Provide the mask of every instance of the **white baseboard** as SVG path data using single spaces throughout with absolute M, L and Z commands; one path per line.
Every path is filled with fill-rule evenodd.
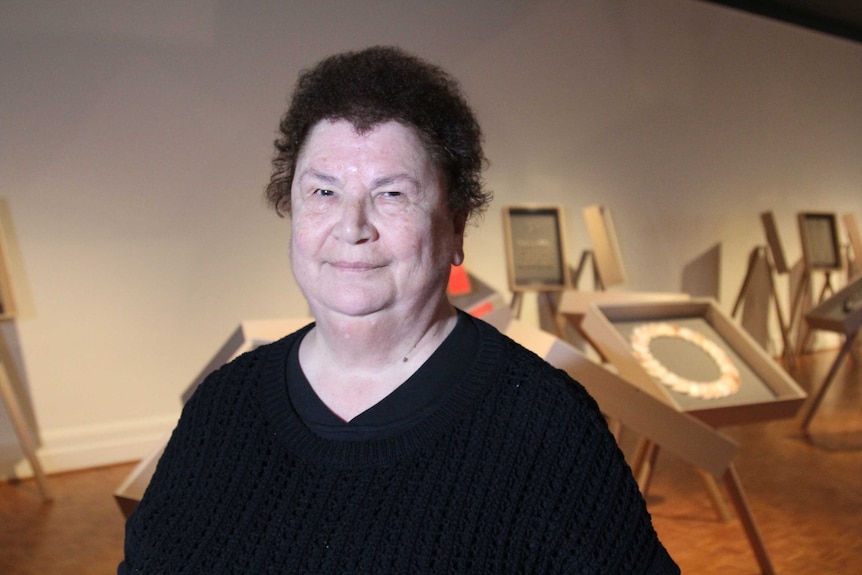
M 37 456 L 45 474 L 66 472 L 141 460 L 163 443 L 176 424 L 179 414 L 166 416 L 55 429 L 43 429 L 40 433 L 42 444 L 37 450 Z M 6 474 L 16 478 L 26 478 L 34 476 L 27 458 L 23 458 L 11 468 L 0 463 L 0 479 L 9 479 Z

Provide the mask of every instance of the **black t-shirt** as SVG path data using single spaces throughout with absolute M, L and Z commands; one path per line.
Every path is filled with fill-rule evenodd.
M 348 422 L 344 420 L 330 410 L 315 393 L 302 370 L 299 360 L 300 339 L 291 349 L 287 365 L 287 377 L 289 397 L 296 411 L 305 424 L 316 434 L 327 439 L 359 441 L 382 439 L 408 429 L 431 413 L 446 396 L 450 388 L 468 368 L 478 350 L 479 335 L 478 331 L 465 312 L 459 310 L 459 316 L 455 327 L 440 346 L 413 375 L 386 397 Z

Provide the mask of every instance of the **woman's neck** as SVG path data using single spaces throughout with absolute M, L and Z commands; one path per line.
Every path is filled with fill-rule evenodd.
M 384 316 L 357 318 L 318 316 L 315 328 L 304 337 L 299 352 L 300 363 L 314 391 L 335 414 L 347 421 L 379 402 L 410 377 L 434 352 L 454 328 L 457 322 L 457 315 L 450 303 L 446 302 L 426 317 L 388 317 Z

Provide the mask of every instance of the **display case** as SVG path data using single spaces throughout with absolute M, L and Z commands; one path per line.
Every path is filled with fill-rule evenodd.
M 582 321 L 582 331 L 589 340 L 626 380 L 677 410 L 688 413 L 715 427 L 719 427 L 793 417 L 806 397 L 805 393 L 754 340 L 717 307 L 712 299 L 692 299 L 688 301 L 640 303 L 592 303 Z
M 661 292 L 615 291 L 590 291 L 568 290 L 562 293 L 558 304 L 557 311 L 576 327 L 579 327 L 591 304 L 595 303 L 601 305 L 620 303 L 638 303 L 643 304 L 663 302 L 685 301 L 690 300 L 690 295 L 685 293 Z
M 719 477 L 724 474 L 739 448 L 737 443 L 717 430 L 712 429 L 697 419 L 673 409 L 606 368 L 586 357 L 582 352 L 555 336 L 514 318 L 509 309 L 503 308 L 488 314 L 484 319 L 513 340 L 540 356 L 553 366 L 563 370 L 580 383 L 597 402 L 603 413 L 680 457 L 684 460 Z

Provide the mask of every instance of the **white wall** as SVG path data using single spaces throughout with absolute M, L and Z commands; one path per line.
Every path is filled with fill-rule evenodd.
M 225 2 L 194 0 L 161 4 L 91 0 L 68 3 L 5 0 L 0 9 L 0 195 L 6 198 L 14 225 L 10 233 L 20 319 L 1 328 L 8 344 L 18 355 L 23 397 L 41 430 L 41 457 L 48 472 L 139 458 L 176 422 L 180 394 L 240 320 L 305 315 L 307 309 L 287 270 L 288 223 L 267 211 L 262 200 L 276 124 L 297 71 L 333 51 L 393 42 L 443 65 L 461 79 L 484 127 L 491 167 L 486 178 L 497 199 L 482 225 L 468 236 L 468 269 L 503 291 L 506 284 L 499 207 L 526 201 L 563 203 L 568 209 L 570 250 L 577 255 L 587 244 L 579 210 L 599 202 L 613 211 L 633 290 L 679 290 L 683 268 L 716 245 L 721 245 L 721 304 L 730 307 L 742 278 L 749 249 L 763 242 L 758 213 L 774 210 L 791 261 L 799 257 L 795 212 L 815 209 L 862 214 L 862 45 L 693 0 L 481 1 Z M 7 413 L 0 411 L 0 476 L 26 472 Z

